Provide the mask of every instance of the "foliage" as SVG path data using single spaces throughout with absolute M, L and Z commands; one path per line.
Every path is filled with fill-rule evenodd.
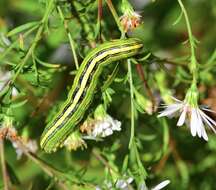
M 216 137 L 209 129 L 207 142 L 200 138 L 191 136 L 190 131 L 192 125 L 176 128 L 177 119 L 158 118 L 161 104 L 172 104 L 171 95 L 183 100 L 189 108 L 202 109 L 198 105 L 206 105 L 216 112 L 215 88 L 216 62 L 215 35 L 216 5 L 214 0 L 202 1 L 161 0 L 153 1 L 140 1 L 142 5 L 134 0 L 130 3 L 126 0 L 119 1 L 103 0 L 19 0 L 0 0 L 0 123 L 0 146 L 1 168 L 0 189 L 27 189 L 32 190 L 41 189 L 80 189 L 84 190 L 99 189 L 148 189 L 167 179 L 171 182 L 165 189 L 194 189 L 211 190 L 215 189 L 216 167 Z M 47 154 L 40 148 L 39 143 L 41 135 L 45 126 L 53 117 L 66 98 L 74 77 L 82 61 L 91 49 L 107 41 L 129 37 L 140 38 L 145 46 L 142 52 L 139 56 L 112 64 L 105 68 L 101 77 L 91 105 L 82 121 L 79 125 L 81 132 L 75 132 L 71 137 L 72 144 L 53 153 Z M 87 127 L 105 122 L 104 118 L 108 118 L 108 124 L 121 121 L 121 132 L 119 127 L 111 135 L 106 134 L 102 137 L 90 138 Z M 206 112 L 215 121 L 216 115 L 212 112 Z M 190 111 L 187 111 L 187 120 L 191 119 Z M 123 188 L 124 184 L 129 187 Z

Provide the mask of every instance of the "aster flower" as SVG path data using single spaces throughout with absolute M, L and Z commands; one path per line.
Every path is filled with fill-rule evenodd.
M 95 124 L 95 126 L 92 132 L 92 136 L 97 137 L 97 136 L 102 137 L 104 137 L 112 135 L 114 131 L 120 131 L 121 129 L 121 122 L 112 118 L 111 116 L 107 115 L 107 116 L 102 119 L 103 120 L 98 120 Z
M 87 139 L 98 139 L 106 137 L 112 135 L 114 131 L 120 131 L 121 129 L 121 122 L 113 118 L 109 115 L 107 114 L 105 109 L 103 105 L 99 105 L 96 109 L 94 113 L 94 119 L 88 118 L 84 123 L 80 128 L 80 129 L 82 133 L 86 132 L 88 136 L 84 138 Z
M 120 131 L 121 129 L 121 122 L 112 118 L 111 116 L 107 114 L 105 117 L 101 118 L 94 119 L 86 121 L 81 127 L 81 131 L 83 132 L 87 132 L 88 136 L 93 138 L 93 139 L 102 137 L 103 138 L 112 135 L 114 131 Z
M 0 91 L 1 91 L 3 90 L 5 86 L 11 78 L 11 72 L 9 71 L 4 71 L 0 70 Z M 14 86 L 12 89 L 12 95 L 13 97 L 17 96 L 18 92 L 16 88 Z
M 163 181 L 151 189 L 152 190 L 159 190 L 163 188 L 169 184 L 170 182 L 170 180 L 165 180 Z
M 208 141 L 208 137 L 205 128 L 205 126 L 210 128 L 214 133 L 216 133 L 216 129 L 213 127 L 216 126 L 216 122 L 205 113 L 204 111 L 213 112 L 213 111 L 209 109 L 203 108 L 197 104 L 198 98 L 198 93 L 195 87 L 193 86 L 189 89 L 187 93 L 184 101 L 181 101 L 173 97 L 175 103 L 169 105 L 165 105 L 165 110 L 164 110 L 157 116 L 160 117 L 166 116 L 168 117 L 172 117 L 178 115 L 179 115 L 179 120 L 178 118 L 177 126 L 181 126 L 185 123 L 189 126 L 192 136 L 194 136 L 198 135 L 199 138 L 202 138 Z
M 35 153 L 38 149 L 37 143 L 36 140 L 34 140 L 27 138 L 21 137 L 17 135 L 17 131 L 10 123 L 6 123 L 9 121 L 7 121 L 3 123 L 3 127 L 0 127 L 0 140 L 5 138 L 6 139 L 10 140 L 14 149 L 15 149 L 17 156 L 18 161 L 22 156 L 24 154 L 27 152 Z
M 163 181 L 157 185 L 149 189 L 150 188 L 146 187 L 145 183 L 142 183 L 139 189 L 140 190 L 158 190 L 162 189 L 167 186 L 170 182 L 170 180 L 165 180 Z
M 36 140 L 27 139 L 23 139 L 23 142 L 21 143 L 25 144 L 25 146 L 28 150 L 29 152 L 34 153 L 38 150 L 38 148 Z M 12 146 L 13 146 L 15 150 L 17 155 L 17 159 L 19 160 L 22 156 L 26 150 L 21 149 L 18 142 L 14 141 L 12 142 Z
M 120 18 L 120 22 L 123 27 L 124 31 L 127 32 L 135 28 L 139 25 L 140 25 L 141 21 L 141 15 L 140 15 L 136 12 L 133 10 L 133 8 L 127 0 L 123 0 L 122 3 L 122 12 L 124 13 Z
M 106 189 L 110 189 L 127 190 L 134 190 L 133 186 L 131 184 L 134 180 L 134 178 L 132 177 L 126 177 L 126 176 L 123 178 L 117 179 L 115 184 L 111 184 L 113 183 L 109 181 L 105 181 L 103 185 L 104 188 Z M 167 186 L 170 182 L 170 180 L 166 180 L 164 181 L 163 181 L 154 187 L 150 188 L 148 188 L 145 184 L 145 182 L 143 182 L 141 186 L 137 189 L 140 190 L 160 190 Z M 99 186 L 96 186 L 96 190 L 101 190 L 104 189 Z
M 123 27 L 124 31 L 127 32 L 135 28 L 140 25 L 141 21 L 141 14 L 140 16 L 137 12 L 133 11 L 134 12 L 125 12 L 120 18 L 120 22 Z
M 96 190 L 101 190 L 106 189 L 115 190 L 113 189 L 120 190 L 134 190 L 132 186 L 130 184 L 135 180 L 131 177 L 127 177 L 125 176 L 122 178 L 120 178 L 116 180 L 115 184 L 114 184 L 110 181 L 105 180 L 103 183 L 103 188 L 99 187 L 101 186 L 96 186 Z
M 130 183 L 132 183 L 134 179 L 131 177 L 130 177 L 126 179 L 118 179 L 116 183 L 116 187 L 117 189 L 126 190 L 130 190 L 131 189 L 132 190 L 132 187 L 130 187 Z

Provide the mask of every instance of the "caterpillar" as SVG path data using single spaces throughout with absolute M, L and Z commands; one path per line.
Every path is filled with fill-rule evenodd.
M 142 42 L 140 40 L 133 38 L 128 39 L 116 40 L 111 42 L 107 42 L 98 46 L 98 47 L 89 52 L 81 64 L 74 79 L 72 87 L 68 95 L 67 99 L 60 108 L 60 109 L 50 122 L 48 123 L 43 132 L 41 137 L 40 144 L 41 148 L 46 152 L 50 153 L 56 151 L 59 146 L 63 143 L 73 130 L 75 126 L 79 124 L 85 112 L 88 108 L 93 97 L 99 77 L 102 72 L 103 68 L 108 64 L 113 62 L 131 57 L 139 53 L 143 46 Z

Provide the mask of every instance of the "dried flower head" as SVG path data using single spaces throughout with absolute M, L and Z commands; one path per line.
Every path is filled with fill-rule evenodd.
M 126 32 L 130 31 L 132 30 L 141 24 L 141 15 L 140 15 L 136 12 L 132 11 L 132 12 L 130 11 L 128 11 L 124 13 L 120 18 L 120 22 L 123 27 L 125 33 Z
M 124 13 L 120 18 L 120 22 L 123 27 L 124 31 L 125 32 L 129 32 L 129 31 L 134 29 L 135 28 L 139 25 L 140 25 L 141 21 L 141 15 L 140 15 L 136 12 L 134 10 L 132 6 L 129 2 L 128 0 L 122 0 L 122 3 L 121 8 L 123 13 Z
M 72 150 L 77 150 L 79 148 L 84 149 L 82 148 L 87 148 L 87 144 L 85 142 L 82 138 L 82 137 L 78 131 L 73 132 L 66 140 L 65 140 L 63 145 L 69 150 L 71 151 Z

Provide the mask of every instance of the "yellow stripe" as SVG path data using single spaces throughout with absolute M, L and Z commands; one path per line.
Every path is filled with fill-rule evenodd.
M 108 55 L 113 54 L 120 53 L 126 51 L 132 50 L 133 49 L 137 49 L 143 46 L 141 45 L 143 44 L 137 44 L 137 45 L 121 48 L 121 49 L 119 48 L 107 51 L 98 56 L 94 59 L 92 61 L 87 70 L 85 75 L 84 76 L 80 87 L 74 99 L 72 104 L 71 105 L 63 115 L 55 124 L 54 126 L 50 128 L 44 136 L 42 140 L 41 139 L 41 144 L 45 143 L 44 142 L 55 129 L 61 124 L 74 108 L 77 103 L 78 103 L 79 99 L 82 94 L 83 90 L 84 90 L 89 76 L 92 71 L 93 70 L 96 63 Z

